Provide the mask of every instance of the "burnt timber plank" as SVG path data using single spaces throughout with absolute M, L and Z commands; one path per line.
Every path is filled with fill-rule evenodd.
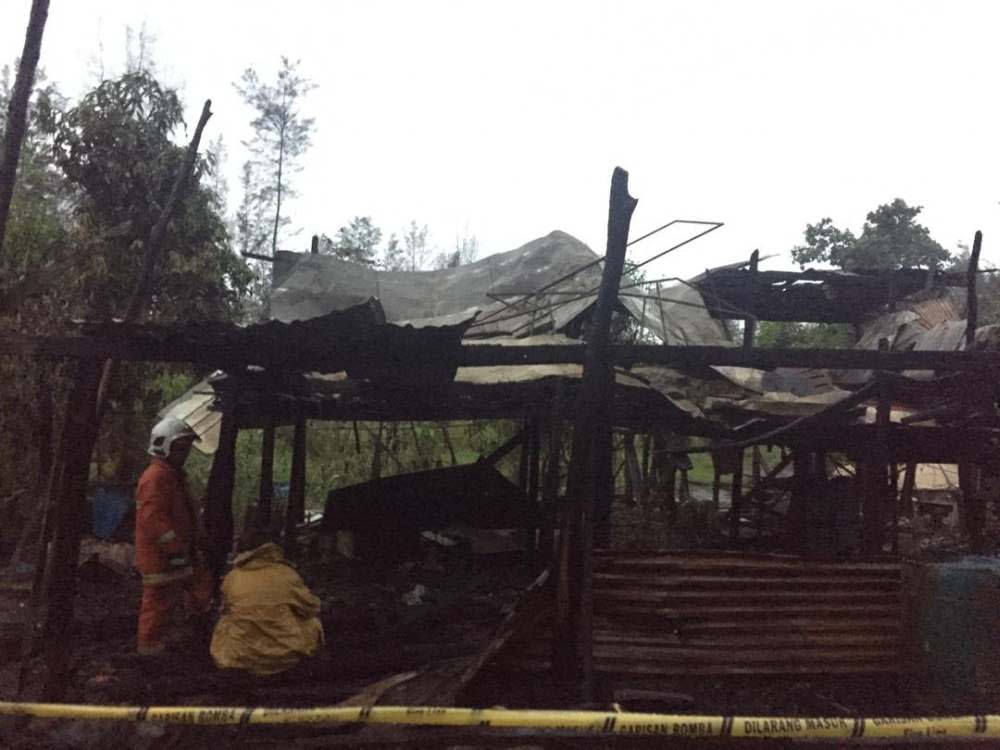
M 616 365 L 657 364 L 678 367 L 739 366 L 766 369 L 785 367 L 902 371 L 909 370 L 985 370 L 1000 368 L 1000 352 L 970 351 L 916 351 L 902 352 L 844 349 L 747 349 L 718 346 L 610 345 L 607 351 Z M 0 333 L 0 352 L 17 355 L 80 358 L 112 358 L 129 361 L 188 362 L 225 369 L 248 365 L 269 366 L 274 358 L 266 351 L 249 351 L 220 347 L 179 348 L 158 340 L 94 336 L 40 336 L 7 331 Z M 534 345 L 516 346 L 469 344 L 461 346 L 458 365 L 467 367 L 556 364 L 584 364 L 585 347 L 581 345 Z M 312 370 L 329 371 L 320 360 Z M 418 367 L 421 358 L 415 357 L 411 364 Z

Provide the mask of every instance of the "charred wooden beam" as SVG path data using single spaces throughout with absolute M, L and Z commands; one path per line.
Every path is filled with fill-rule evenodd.
M 527 430 L 523 428 L 517 432 L 517 433 L 488 455 L 480 458 L 479 463 L 495 464 L 524 442 L 527 436 Z
M 742 489 L 744 454 L 744 449 L 737 449 L 735 468 L 732 475 L 730 509 L 730 527 L 729 531 L 730 537 L 730 546 L 737 547 L 740 541 L 740 520 L 742 508 Z
M 976 370 L 986 372 L 1000 368 L 1000 352 L 978 351 L 911 351 L 903 352 L 845 349 L 749 349 L 721 346 L 693 346 L 629 345 L 609 345 L 608 355 L 616 366 L 655 364 L 679 367 L 737 366 L 764 369 L 783 367 L 899 371 L 910 370 L 945 371 Z M 227 345 L 187 347 L 160 341 L 153 337 L 134 338 L 118 336 L 37 336 L 6 331 L 0 333 L 0 352 L 27 356 L 114 359 L 131 361 L 187 362 L 234 371 L 250 366 L 283 368 L 281 352 L 251 351 Z M 584 364 L 586 347 L 575 344 L 511 346 L 483 344 L 471 344 L 462 346 L 457 364 L 464 367 L 557 364 Z M 319 372 L 330 369 L 324 364 L 331 358 L 320 353 L 308 369 Z M 415 358 L 412 363 L 416 367 L 422 362 Z
M 94 444 L 97 438 L 98 426 L 95 410 L 97 392 L 100 379 L 100 364 L 96 359 L 79 362 L 67 404 L 59 445 L 58 466 L 54 472 L 48 505 L 52 514 L 51 543 L 46 563 L 43 585 L 47 610 L 44 631 L 44 646 L 47 669 L 45 697 L 50 700 L 61 699 L 68 684 L 69 650 L 73 641 L 71 637 L 80 539 L 87 524 L 87 509 L 86 492 Z
M 599 498 L 601 474 L 594 462 L 610 460 L 604 441 L 610 443 L 610 407 L 614 385 L 613 361 L 609 355 L 610 325 L 623 271 L 631 217 L 637 202 L 628 192 L 628 172 L 616 167 L 613 174 L 610 194 L 607 245 L 601 284 L 591 321 L 582 382 L 577 393 L 572 452 L 567 490 L 570 518 L 568 538 L 560 541 L 569 549 L 566 579 L 559 581 L 559 590 L 568 592 L 568 618 L 558 624 L 557 641 L 561 643 L 559 670 L 567 677 L 576 676 L 583 701 L 590 701 L 593 679 L 592 622 L 592 571 L 593 521 Z
M 965 335 L 966 347 L 970 349 L 975 339 L 975 334 L 978 322 L 978 302 L 976 284 L 976 277 L 982 242 L 982 231 L 976 231 L 967 271 L 967 281 L 966 285 L 967 291 L 967 323 Z
M 755 293 L 757 282 L 759 259 L 759 250 L 754 250 L 750 257 L 749 272 L 749 287 L 751 299 L 755 299 Z M 755 318 L 749 317 L 744 317 L 743 345 L 744 349 L 751 349 L 753 346 L 756 326 L 756 322 Z

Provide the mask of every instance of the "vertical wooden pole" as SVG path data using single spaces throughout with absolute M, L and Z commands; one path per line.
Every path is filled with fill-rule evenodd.
M 626 500 L 631 499 L 633 504 L 638 499 L 642 499 L 644 480 L 635 444 L 635 433 L 629 432 L 624 435 L 623 449 L 624 448 L 627 471 L 626 476 L 627 481 Z M 629 498 L 629 490 L 631 490 L 631 495 Z
M 805 552 L 808 548 L 810 527 L 808 522 L 810 514 L 809 501 L 811 487 L 813 483 L 811 454 L 802 446 L 795 446 L 792 456 L 793 473 L 790 504 L 788 512 L 787 525 L 789 535 L 794 541 L 793 547 L 801 552 Z
M 889 487 L 887 474 L 889 461 L 890 418 L 891 414 L 891 395 L 884 379 L 876 372 L 879 382 L 874 443 L 865 462 L 865 486 L 863 499 L 864 507 L 864 524 L 862 536 L 862 551 L 867 555 L 876 555 L 881 553 L 884 540 L 885 509 Z
M 579 685 L 582 702 L 590 702 L 593 688 L 592 615 L 592 574 L 593 516 L 598 497 L 600 472 L 595 470 L 594 458 L 605 460 L 610 424 L 609 412 L 614 388 L 613 364 L 608 355 L 611 319 L 617 299 L 625 258 L 630 221 L 637 201 L 628 194 L 628 172 L 615 168 L 610 193 L 607 247 L 601 283 L 591 320 L 582 381 L 577 392 L 572 449 L 567 491 L 570 519 L 566 540 L 569 544 L 568 564 L 557 586 L 557 596 L 568 594 L 568 616 L 556 619 L 555 640 L 561 647 L 553 662 L 556 669 Z
M 238 427 L 228 394 L 223 396 L 221 407 L 223 415 L 220 427 L 219 445 L 214 456 L 206 488 L 204 515 L 205 530 L 208 537 L 208 566 L 217 579 L 221 577 L 225 569 L 227 559 L 233 547 L 234 526 L 232 501 L 235 483 L 236 449 Z
M 554 540 L 554 533 L 551 524 L 556 520 L 561 478 L 561 460 L 564 425 L 561 413 L 562 398 L 561 393 L 557 395 L 552 417 L 549 421 L 549 428 L 546 470 L 542 488 L 543 515 L 550 526 L 542 530 L 539 553 L 542 559 L 548 559 L 552 552 L 552 547 Z
M 528 490 L 531 445 L 532 433 L 529 420 L 524 420 L 521 427 L 524 433 L 524 438 L 521 444 L 518 465 L 518 486 L 526 495 Z
M 370 480 L 374 481 L 381 478 L 382 470 L 382 459 L 383 445 L 382 441 L 383 437 L 384 423 L 380 421 L 378 424 L 378 428 L 374 443 L 373 450 L 370 476 Z
M 47 610 L 43 632 L 47 676 L 44 692 L 46 700 L 57 700 L 63 696 L 68 683 L 69 651 L 72 644 L 71 630 L 73 621 L 80 539 L 88 521 L 86 495 L 92 454 L 99 427 L 95 410 L 102 363 L 97 360 L 84 359 L 79 361 L 67 405 L 60 441 L 60 453 L 49 505 L 52 514 L 51 535 L 42 587 Z
M 640 467 L 641 484 L 640 497 L 641 501 L 645 502 L 649 493 L 650 481 L 650 450 L 651 436 L 648 432 L 643 434 L 642 439 L 642 451 Z
M 274 491 L 273 476 L 274 453 L 275 447 L 275 424 L 273 416 L 269 416 L 263 430 L 261 455 L 257 521 L 261 529 L 269 529 L 271 522 Z
M 913 504 L 913 499 L 915 484 L 915 474 L 917 466 L 916 462 L 908 462 L 905 467 L 904 477 L 900 494 L 899 502 L 902 514 L 907 517 L 912 517 L 914 509 Z
M 297 552 L 297 536 L 296 531 L 297 525 L 304 521 L 305 492 L 306 488 L 306 447 L 307 429 L 305 419 L 296 420 L 294 429 L 291 473 L 290 478 L 288 504 L 286 510 L 284 534 L 284 545 L 286 553 L 290 556 L 295 556 Z
M 595 500 L 593 514 L 593 540 L 597 547 L 606 548 L 610 546 L 612 534 L 611 523 L 612 508 L 615 495 L 615 482 L 613 432 L 610 427 L 599 425 L 594 433 L 591 454 L 592 467 L 595 477 Z
M 525 497 L 530 497 L 532 443 L 536 436 L 533 427 L 533 420 L 527 418 L 522 424 L 523 439 L 521 443 L 518 464 L 518 486 Z M 530 564 L 533 541 L 533 531 L 525 526 L 520 529 L 520 541 L 525 563 Z
M 975 338 L 975 334 L 978 323 L 978 301 L 976 284 L 978 265 L 982 242 L 982 231 L 976 231 L 967 271 L 967 323 L 965 339 L 967 349 L 971 348 Z
M 751 298 L 753 302 L 751 310 L 755 310 L 758 267 L 759 261 L 759 249 L 755 249 L 751 255 L 749 267 Z M 744 325 L 743 348 L 748 349 L 753 347 L 756 325 L 756 319 L 751 317 L 746 317 L 744 320 Z
M 961 492 L 961 516 L 963 523 L 963 531 L 969 536 L 971 552 L 978 554 L 982 553 L 984 548 L 983 529 L 985 517 L 984 509 L 979 486 L 979 468 L 968 462 L 958 464 L 959 474 L 959 484 Z
M 730 510 L 730 545 L 734 547 L 738 546 L 740 542 L 740 521 L 742 501 L 742 486 L 744 458 L 742 449 L 738 449 L 732 478 Z
M 536 416 L 529 420 L 528 428 L 530 440 L 528 494 L 531 501 L 536 504 L 539 500 L 539 491 L 541 483 L 540 473 L 541 469 L 541 422 Z

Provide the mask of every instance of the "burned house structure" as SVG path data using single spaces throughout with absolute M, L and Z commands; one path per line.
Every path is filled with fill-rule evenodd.
M 204 507 L 213 567 L 221 572 L 232 549 L 235 446 L 239 429 L 264 429 L 258 512 L 263 523 L 272 523 L 274 429 L 289 424 L 296 430 L 283 540 L 294 556 L 305 515 L 305 451 L 309 421 L 370 422 L 511 419 L 524 425 L 517 437 L 477 462 L 330 492 L 321 530 L 362 529 L 387 516 L 401 531 L 461 524 L 532 529 L 528 542 L 549 574 L 544 598 L 533 592 L 531 615 L 505 623 L 465 680 L 492 660 L 496 669 L 550 670 L 580 685 L 586 697 L 601 678 L 691 674 L 892 674 L 899 670 L 900 571 L 894 557 L 897 521 L 912 500 L 917 465 L 943 462 L 960 466 L 963 522 L 974 545 L 981 545 L 987 496 L 997 452 L 997 353 L 989 331 L 976 332 L 975 284 L 979 237 L 968 274 L 946 274 L 917 269 L 858 273 L 760 271 L 755 254 L 747 263 L 710 271 L 689 282 L 622 282 L 630 213 L 626 173 L 616 171 L 604 258 L 562 231 L 459 268 L 428 272 L 383 272 L 317 253 L 280 253 L 274 260 L 273 321 L 243 328 L 214 324 L 168 328 L 152 325 L 98 325 L 55 338 L 4 334 L 7 345 L 25 354 L 74 358 L 78 368 L 49 495 L 51 550 L 45 569 L 46 591 L 70 586 L 94 428 L 86 423 L 104 359 L 191 362 L 222 371 L 183 401 L 196 428 L 216 447 Z M 716 462 L 716 483 L 730 475 L 727 527 L 731 551 L 614 552 L 609 512 L 616 492 L 612 431 L 697 437 L 698 445 L 658 449 L 659 457 L 680 465 L 683 453 L 709 452 Z M 766 320 L 852 323 L 863 334 L 855 350 L 760 349 L 753 346 L 755 323 Z M 50 638 L 65 632 L 73 611 L 54 599 L 47 618 Z M 490 468 L 499 457 L 517 448 L 522 457 L 516 482 Z M 614 316 L 656 337 L 655 345 L 611 334 Z M 753 456 L 761 446 L 780 446 L 781 459 L 763 468 Z M 958 319 L 953 287 L 969 294 L 964 324 Z M 64 644 L 53 641 L 53 669 L 58 672 Z M 559 466 L 562 444 L 572 444 L 570 464 Z M 732 320 L 743 320 L 742 343 L 729 327 Z M 833 457 L 851 468 L 832 472 Z M 637 462 L 625 452 L 626 472 Z

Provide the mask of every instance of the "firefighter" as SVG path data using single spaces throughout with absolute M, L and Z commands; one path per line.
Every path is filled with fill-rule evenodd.
M 183 467 L 197 435 L 184 421 L 167 416 L 152 428 L 148 453 L 153 457 L 136 486 L 136 564 L 142 577 L 143 593 L 139 614 L 137 648 L 140 655 L 154 655 L 164 652 L 163 634 L 175 611 L 186 604 L 190 617 L 198 630 L 206 632 L 214 582 L 211 575 L 201 559 L 198 548 L 198 519 Z
M 240 669 L 259 675 L 275 674 L 293 668 L 304 659 L 315 655 L 324 644 L 323 628 L 319 617 L 321 602 L 308 588 L 296 570 L 284 558 L 281 548 L 251 528 L 240 545 L 242 552 L 233 560 L 233 568 L 222 581 L 222 612 L 213 634 L 210 651 L 216 666 L 225 669 Z

